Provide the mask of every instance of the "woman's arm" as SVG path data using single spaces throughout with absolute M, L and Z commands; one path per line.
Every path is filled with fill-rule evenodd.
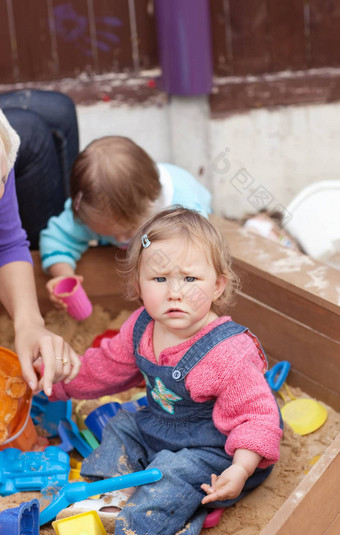
M 111 395 L 128 389 L 138 385 L 142 381 L 143 377 L 136 363 L 133 346 L 133 330 L 135 322 L 142 309 L 138 309 L 124 322 L 118 334 L 112 338 L 103 338 L 98 348 L 89 347 L 81 358 L 81 369 L 77 377 L 71 383 L 60 382 L 54 386 L 52 394 L 52 400 L 66 400 L 72 397 L 78 399 L 94 399 L 106 395 Z
M 64 380 L 68 382 L 77 376 L 80 366 L 80 362 L 76 354 L 68 344 L 59 336 L 46 329 L 39 308 L 37 300 L 32 264 L 22 261 L 16 261 L 3 265 L 0 269 L 0 299 L 14 322 L 15 334 L 15 346 L 21 364 L 23 376 L 35 394 L 43 389 L 47 396 L 51 394 L 53 382 Z M 37 371 L 43 362 L 44 368 L 44 375 L 38 379 Z
M 80 365 L 79 359 L 69 345 L 64 342 L 62 338 L 45 329 L 43 319 L 40 312 L 37 300 L 31 257 L 25 232 L 22 228 L 15 189 L 15 180 L 13 166 L 19 142 L 19 138 L 0 110 L 0 177 L 1 181 L 0 196 L 0 299 L 14 322 L 16 350 L 21 364 L 23 376 L 33 391 L 38 392 L 43 388 L 46 394 L 50 396 L 53 381 L 63 379 L 70 380 L 77 375 Z M 37 375 L 37 371 L 43 362 L 45 369 L 45 373 L 40 379 Z

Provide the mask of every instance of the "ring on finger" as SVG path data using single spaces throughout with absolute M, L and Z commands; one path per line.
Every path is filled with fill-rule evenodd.
M 66 359 L 62 357 L 58 356 L 57 355 L 56 360 L 61 360 L 63 364 L 64 365 L 68 364 L 69 361 Z

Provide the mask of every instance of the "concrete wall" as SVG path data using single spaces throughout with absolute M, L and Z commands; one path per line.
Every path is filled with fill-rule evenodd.
M 185 167 L 213 192 L 214 211 L 219 215 L 238 218 L 263 208 L 284 210 L 293 197 L 305 186 L 316 181 L 340 179 L 339 152 L 340 128 L 340 103 L 302 106 L 291 106 L 268 109 L 263 108 L 222 118 L 210 118 L 209 101 L 204 97 L 172 97 L 168 105 L 117 105 L 109 102 L 86 106 L 77 106 L 82 149 L 92 140 L 103 135 L 116 134 L 129 136 L 143 147 L 157 161 L 167 161 Z

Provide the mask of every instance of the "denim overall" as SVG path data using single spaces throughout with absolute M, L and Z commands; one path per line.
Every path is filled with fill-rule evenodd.
M 124 535 L 127 529 L 137 535 L 173 535 L 187 523 L 187 528 L 183 533 L 194 535 L 199 534 L 208 510 L 199 506 L 205 494 L 199 487 L 203 482 L 210 483 L 211 473 L 219 474 L 232 464 L 232 458 L 224 450 L 226 437 L 214 427 L 212 416 L 214 401 L 199 403 L 193 401 L 185 386 L 185 377 L 204 357 L 213 347 L 230 337 L 246 331 L 245 327 L 230 321 L 219 325 L 200 339 L 188 350 L 175 367 L 169 366 L 160 366 L 149 361 L 139 354 L 139 344 L 146 327 L 151 320 L 145 309 L 138 318 L 134 328 L 133 339 L 136 361 L 145 378 L 147 388 L 148 406 L 134 414 L 122 411 L 109 421 L 104 429 L 102 443 L 90 456 L 83 461 L 82 474 L 108 477 L 113 475 L 155 467 L 161 470 L 163 477 L 159 482 L 138 487 L 116 520 L 115 535 Z M 270 473 L 272 466 L 265 469 L 257 469 L 247 481 L 243 491 L 236 499 L 213 503 L 210 507 L 228 507 L 240 499 L 261 483 Z

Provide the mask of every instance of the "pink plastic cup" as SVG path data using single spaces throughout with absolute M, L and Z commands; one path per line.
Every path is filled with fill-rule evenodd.
M 67 311 L 71 317 L 77 320 L 83 320 L 89 317 L 92 312 L 92 305 L 88 297 L 79 280 L 74 277 L 66 277 L 58 282 L 54 288 L 54 295 L 63 301 L 67 306 Z

